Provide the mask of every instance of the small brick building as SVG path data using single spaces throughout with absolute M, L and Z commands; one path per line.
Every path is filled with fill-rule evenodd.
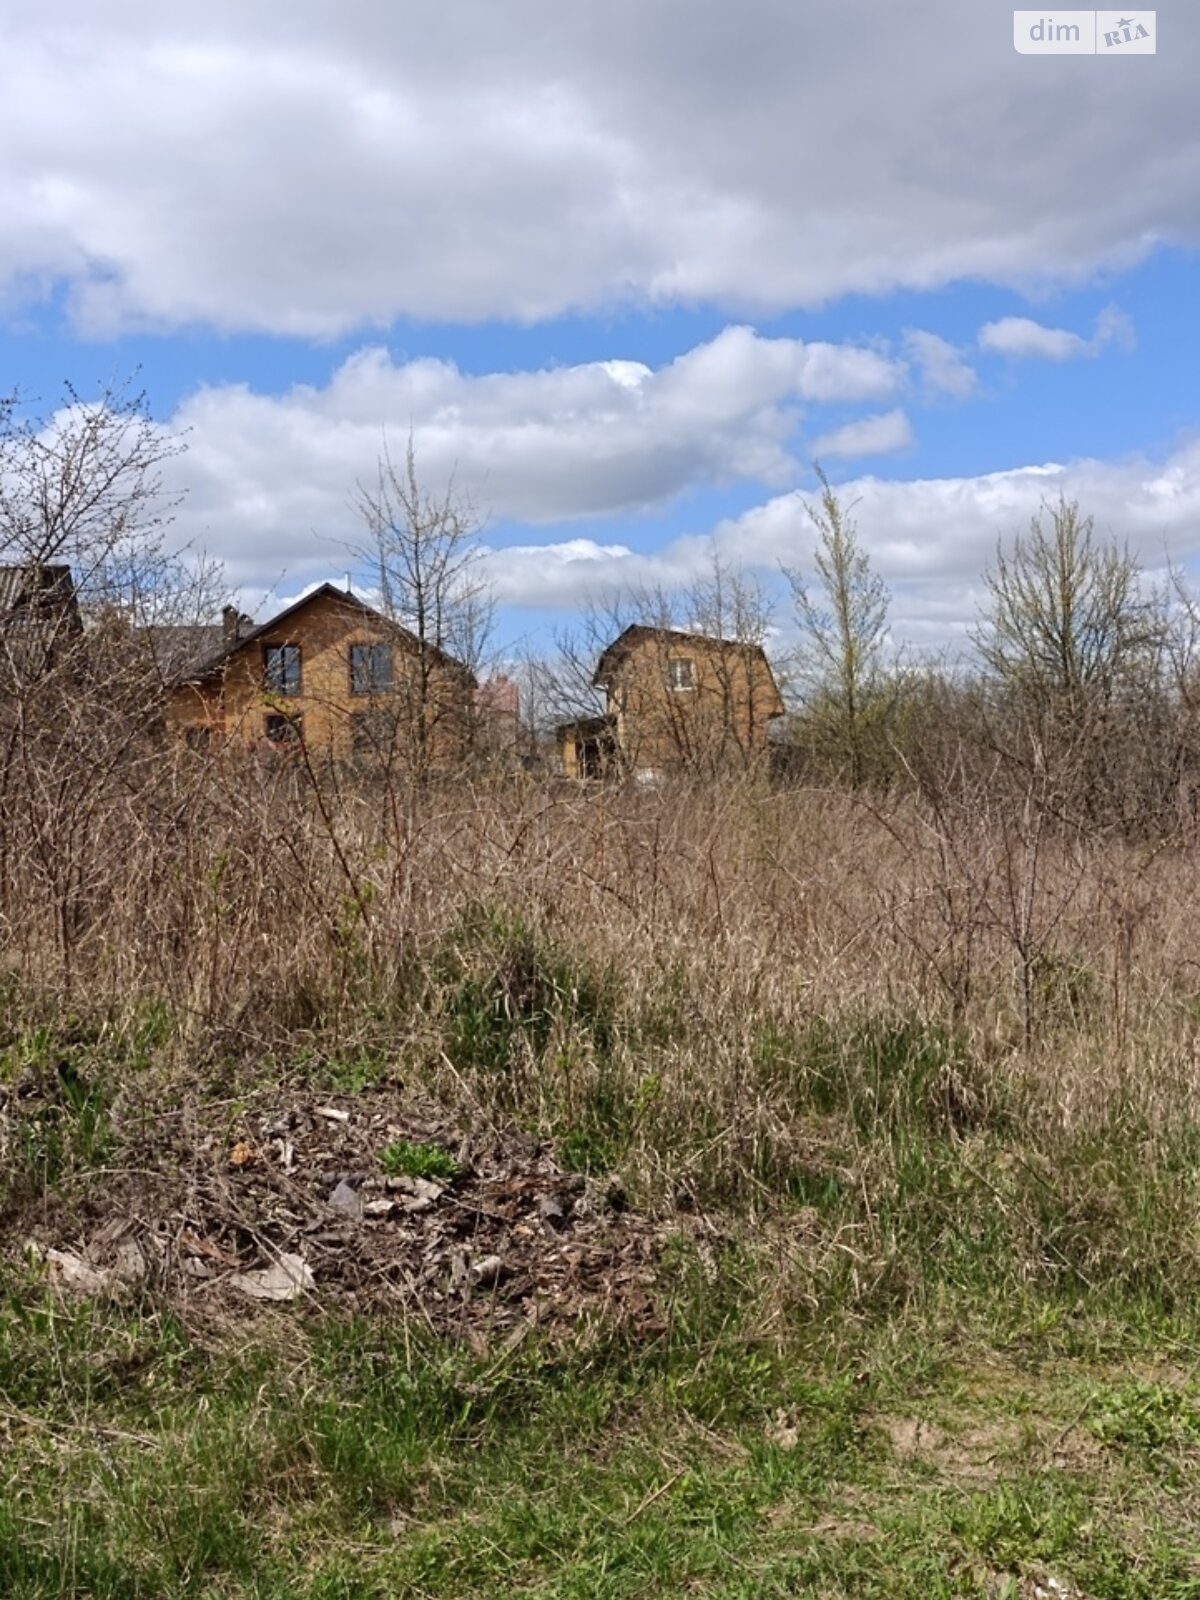
M 565 776 L 579 778 L 624 774 L 647 777 L 680 770 L 707 772 L 749 766 L 766 754 L 771 720 L 785 712 L 782 698 L 764 650 L 758 645 L 665 628 L 635 625 L 628 628 L 602 652 L 592 681 L 605 695 L 604 713 L 561 725 L 557 731 L 560 759 Z
M 167 727 L 198 749 L 217 739 L 252 746 L 288 747 L 302 740 L 307 748 L 344 759 L 372 755 L 422 760 L 435 767 L 455 764 L 470 748 L 475 678 L 465 665 L 434 646 L 421 647 L 414 635 L 349 592 L 327 583 L 259 626 L 227 607 L 219 647 L 179 675 L 168 693 Z

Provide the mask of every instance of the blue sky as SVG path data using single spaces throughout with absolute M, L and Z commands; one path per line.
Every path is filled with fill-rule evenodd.
M 230 586 L 254 609 L 346 569 L 354 479 L 369 474 L 381 441 L 413 435 L 426 482 L 456 481 L 479 511 L 505 637 L 538 640 L 588 598 L 642 585 L 684 586 L 717 551 L 770 587 L 782 562 L 804 566 L 813 542 L 805 505 L 814 454 L 856 503 L 860 533 L 895 594 L 895 632 L 918 645 L 953 642 L 971 622 L 988 553 L 1061 490 L 1155 565 L 1200 557 L 1200 118 L 1194 112 L 1200 17 L 1191 7 L 1157 12 L 1158 54 L 1128 61 L 1017 56 L 1005 8 L 923 0 L 900 12 L 855 0 L 830 10 L 750 0 L 733 11 L 707 0 L 482 6 L 316 4 L 155 8 L 141 0 L 63 4 L 0 24 L 0 387 L 55 401 L 66 378 L 83 392 L 136 367 L 163 426 L 188 430 L 179 535 L 224 561 Z

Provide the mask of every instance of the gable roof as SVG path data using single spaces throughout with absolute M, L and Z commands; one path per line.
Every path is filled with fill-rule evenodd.
M 142 630 L 159 676 L 165 684 L 187 678 L 189 673 L 200 669 L 222 650 L 227 638 L 223 625 L 193 624 L 150 624 Z
M 330 599 L 345 609 L 357 612 L 414 646 L 419 643 L 412 632 L 367 604 L 352 593 L 326 582 L 259 625 L 227 642 L 212 655 L 191 668 L 179 681 L 189 683 L 198 683 L 217 675 L 237 653 L 288 621 L 319 600 Z M 436 646 L 427 646 L 429 653 L 443 664 L 467 675 L 474 681 L 474 676 L 466 665 Z
M 65 564 L 20 564 L 0 567 L 0 624 L 21 623 L 31 620 L 45 621 L 66 618 L 72 627 L 80 623 L 77 598 L 70 567 Z
M 518 717 L 520 707 L 519 684 L 502 672 L 478 684 L 475 693 L 475 704 L 479 710 L 499 716 Z
M 743 654 L 752 659 L 760 661 L 775 692 L 779 708 L 773 715 L 782 713 L 783 704 L 770 663 L 761 645 L 694 632 L 636 624 L 627 627 L 601 654 L 592 681 L 594 686 L 605 687 L 623 659 L 637 646 L 648 641 L 657 641 L 666 645 L 689 645 L 700 651 L 718 650 L 727 653 Z

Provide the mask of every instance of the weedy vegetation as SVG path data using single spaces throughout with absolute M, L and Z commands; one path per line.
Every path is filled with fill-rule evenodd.
M 3 1298 L 0 1302 L 0 1591 L 17 1596 L 384 1596 L 713 1594 L 1193 1596 L 1200 1593 L 1200 1432 L 1194 1373 L 1200 1350 L 1200 1119 L 1197 1115 L 1196 852 L 1106 834 L 1040 837 L 1035 871 L 985 808 L 958 813 L 951 856 L 917 800 L 755 785 L 571 792 L 520 779 L 415 794 L 394 840 L 365 795 L 323 818 L 287 768 L 257 786 L 181 761 L 161 768 L 136 825 L 115 794 L 97 825 L 94 899 L 66 924 L 31 879 L 2 1007 Z M 484 1345 L 429 1331 L 416 1303 L 356 1310 L 333 1294 L 277 1308 L 211 1309 L 146 1283 L 121 1294 L 70 1295 L 51 1287 L 24 1241 L 70 1242 L 156 1133 L 145 1107 L 173 1095 L 203 1112 L 287 1080 L 353 1101 L 383 1081 L 409 1083 L 471 1125 L 516 1130 L 659 1227 L 655 1321 L 643 1329 L 589 1318 L 576 1330 Z M 1009 914 L 1006 849 L 1026 875 L 1039 942 L 1030 1039 L 1022 955 Z M 436 1142 L 397 1138 L 381 1147 L 384 1173 L 451 1181 L 456 1157 Z M 369 889 L 347 959 L 345 872 Z
M 389 1176 L 407 1176 L 432 1180 L 451 1181 L 457 1173 L 457 1164 L 449 1152 L 435 1145 L 410 1141 L 394 1141 L 381 1152 L 380 1165 Z
M 828 484 L 818 519 L 822 596 L 794 580 L 809 644 L 806 706 L 772 771 L 683 771 L 662 786 L 569 786 L 517 769 L 345 771 L 310 751 L 187 750 L 161 738 L 162 673 L 147 630 L 210 614 L 164 552 L 157 430 L 119 395 L 41 427 L 0 406 L 0 549 L 38 574 L 69 561 L 82 605 L 78 631 L 6 633 L 0 673 L 0 1593 L 15 1600 L 283 1600 L 820 1596 L 1196 1600 L 1200 1591 L 1200 897 L 1195 606 L 1146 596 L 1128 555 L 1099 546 L 1075 508 L 1060 506 L 996 562 L 976 678 L 883 670 L 885 599 Z M 654 1240 L 646 1309 L 620 1317 L 602 1292 L 544 1320 L 532 1292 L 520 1328 L 487 1320 L 513 1288 L 502 1259 L 462 1266 L 457 1290 L 483 1317 L 440 1322 L 400 1278 L 375 1295 L 318 1277 L 288 1300 L 223 1296 L 222 1285 L 267 1245 L 234 1209 L 235 1182 L 300 1193 L 293 1123 L 262 1133 L 247 1108 L 302 1100 L 332 1127 L 370 1121 L 385 1092 L 415 1097 L 482 1147 L 516 1142 L 589 1208 L 633 1215 Z M 148 1215 L 166 1145 L 177 1191 L 203 1190 L 221 1214 L 219 1240 L 188 1238 L 194 1277 L 55 1275 L 55 1257 Z M 366 1173 L 331 1174 L 345 1209 L 321 1229 L 353 1229 L 370 1180 L 392 1184 L 400 1232 L 468 1184 L 454 1142 L 385 1125 Z M 543 1215 L 507 1218 L 560 1262 L 584 1261 L 571 1216 L 552 1194 Z M 403 476 L 368 506 L 386 558 L 406 536 Z M 186 1224 L 153 1214 L 163 1256 Z

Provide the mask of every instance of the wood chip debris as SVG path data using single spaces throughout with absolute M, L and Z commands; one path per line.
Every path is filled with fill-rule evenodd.
M 269 1088 L 247 1098 L 231 1130 L 223 1102 L 206 1103 L 201 1089 L 151 1108 L 156 1115 L 129 1120 L 130 1142 L 120 1158 L 47 1208 L 44 1204 L 0 1226 L 0 1257 L 18 1255 L 32 1238 L 48 1280 L 73 1295 L 114 1293 L 134 1282 L 169 1301 L 202 1296 L 205 1303 L 302 1302 L 311 1296 L 356 1313 L 402 1304 L 432 1328 L 491 1348 L 531 1326 L 571 1328 L 600 1318 L 652 1332 L 664 1326 L 656 1297 L 658 1257 L 665 1238 L 680 1231 L 610 1202 L 607 1185 L 562 1171 L 548 1146 L 517 1130 L 473 1129 L 390 1082 L 356 1095 L 353 1112 L 307 1096 L 302 1089 Z M 458 1171 L 451 1179 L 386 1174 L 383 1151 L 400 1140 L 450 1153 Z

